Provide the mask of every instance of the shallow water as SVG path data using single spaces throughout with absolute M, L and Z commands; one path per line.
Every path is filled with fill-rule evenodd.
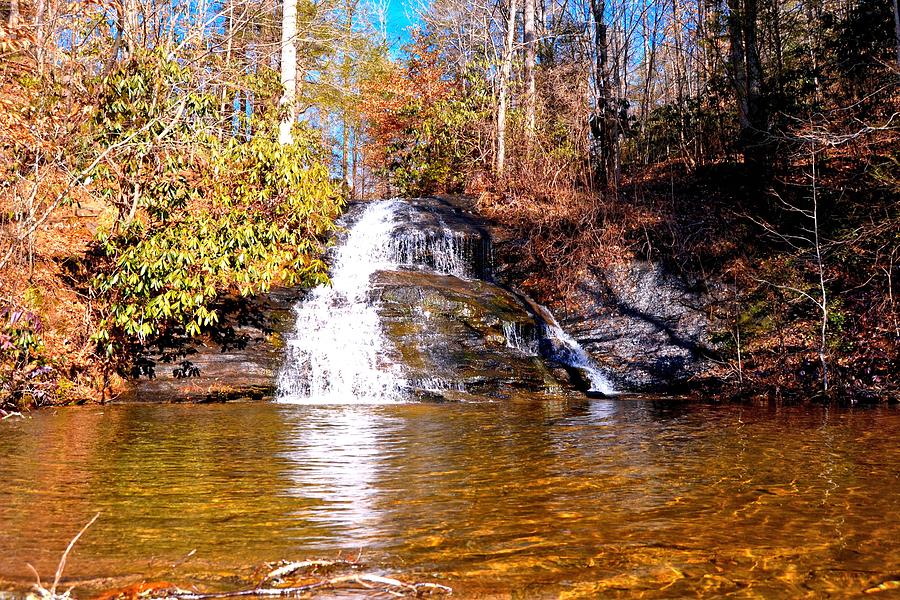
M 50 579 L 67 541 L 98 511 L 102 514 L 69 556 L 65 580 L 80 583 L 74 595 L 84 597 L 117 583 L 156 578 L 217 588 L 241 587 L 251 571 L 265 561 L 359 554 L 372 568 L 404 577 L 448 583 L 461 597 L 722 597 L 847 597 L 900 575 L 900 410 L 887 408 L 842 410 L 713 406 L 666 401 L 619 399 L 615 400 L 521 401 L 461 405 L 295 406 L 260 403 L 219 405 L 128 405 L 44 411 L 0 425 L 0 588 L 23 589 L 33 580 L 26 562 Z

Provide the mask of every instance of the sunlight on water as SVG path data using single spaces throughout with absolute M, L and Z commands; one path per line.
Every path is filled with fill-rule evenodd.
M 326 524 L 330 529 L 343 531 L 342 537 L 349 544 L 362 547 L 372 542 L 375 537 L 378 518 L 375 503 L 378 493 L 376 482 L 385 463 L 391 456 L 390 449 L 381 442 L 396 429 L 398 421 L 388 416 L 360 406 L 343 406 L 307 414 L 285 414 L 285 421 L 292 426 L 283 442 L 292 449 L 282 453 L 292 466 L 285 472 L 294 485 L 287 491 L 291 496 L 316 500 L 310 520 Z
M 26 590 L 33 580 L 26 561 L 50 577 L 70 537 L 97 511 L 102 515 L 69 556 L 64 584 L 77 583 L 76 598 L 90 598 L 116 583 L 158 579 L 229 589 L 244 587 L 262 562 L 361 555 L 371 568 L 453 585 L 455 597 L 571 597 L 718 598 L 723 596 L 777 598 L 854 596 L 900 575 L 900 409 L 849 410 L 718 406 L 644 400 L 519 400 L 466 405 L 415 403 L 375 406 L 293 406 L 272 404 L 115 406 L 58 410 L 0 424 L 0 589 Z

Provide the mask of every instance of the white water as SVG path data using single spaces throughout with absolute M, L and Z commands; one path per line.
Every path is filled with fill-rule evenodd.
M 277 379 L 278 402 L 300 404 L 386 404 L 404 401 L 410 388 L 465 391 L 464 383 L 429 377 L 427 381 L 406 382 L 400 366 L 384 358 L 390 347 L 383 333 L 376 305 L 370 298 L 370 278 L 376 272 L 414 264 L 417 256 L 432 256 L 437 271 L 464 277 L 471 274 L 466 264 L 465 240 L 447 228 L 445 236 L 417 237 L 415 230 L 396 233 L 398 210 L 404 205 L 400 200 L 387 200 L 368 204 L 336 253 L 331 267 L 331 286 L 318 286 L 297 306 L 294 333 L 287 341 L 287 357 Z M 616 393 L 613 386 L 579 344 L 561 328 L 553 316 L 545 307 L 534 305 L 545 322 L 544 333 L 552 349 L 553 359 L 584 372 L 591 381 L 591 391 L 608 395 Z M 524 334 L 519 325 L 505 322 L 502 326 L 509 346 L 529 355 L 540 355 L 537 336 Z M 400 248 L 397 243 L 398 238 L 405 241 Z
M 332 267 L 331 286 L 319 286 L 312 291 L 310 296 L 295 308 L 297 317 L 293 336 L 287 342 L 288 357 L 277 379 L 278 401 L 285 403 L 358 404 L 382 404 L 402 401 L 405 384 L 397 366 L 382 359 L 387 346 L 375 305 L 369 301 L 370 278 L 376 271 L 393 269 L 397 266 L 391 259 L 389 248 L 399 201 L 382 201 L 368 205 L 359 219 L 350 229 L 347 238 L 338 249 Z
M 434 270 L 439 273 L 452 275 L 462 278 L 474 278 L 473 274 L 466 256 L 465 249 L 467 241 L 465 234 L 444 228 L 439 236 L 431 235 L 418 231 L 412 231 L 404 232 L 402 236 L 398 236 L 393 240 L 392 253 L 400 265 L 416 265 L 426 256 L 430 254 L 434 257 Z
M 520 324 L 507 321 L 502 321 L 502 325 L 507 347 L 515 349 L 529 356 L 539 356 L 539 343 L 537 338 L 533 335 L 527 335 Z
M 540 309 L 541 315 L 545 323 L 545 332 L 552 345 L 555 359 L 571 367 L 582 370 L 588 377 L 591 383 L 589 391 L 599 393 L 607 396 L 618 394 L 613 385 L 579 343 L 563 330 L 551 312 L 545 307 L 535 303 L 536 307 Z

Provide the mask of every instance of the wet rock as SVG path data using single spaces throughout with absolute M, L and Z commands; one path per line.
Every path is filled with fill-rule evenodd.
M 592 271 L 575 285 L 574 302 L 566 306 L 551 305 L 563 327 L 571 333 L 621 388 L 634 391 L 671 390 L 704 376 L 712 365 L 706 357 L 710 353 L 709 324 L 705 308 L 710 300 L 679 279 L 664 272 L 660 266 L 642 261 L 633 261 Z
M 560 370 L 534 355 L 513 346 L 506 335 L 511 323 L 519 332 L 532 332 L 536 336 L 540 326 L 535 317 L 516 295 L 491 283 L 483 281 L 465 281 L 456 277 L 414 270 L 378 272 L 374 277 L 372 293 L 382 319 L 384 330 L 394 349 L 392 359 L 404 364 L 404 375 L 414 393 L 456 400 L 458 391 L 485 396 L 505 397 L 518 390 L 560 390 L 571 386 L 556 377 Z
M 397 213 L 397 226 L 392 237 L 392 249 L 395 260 L 402 265 L 417 265 L 440 273 L 457 275 L 465 278 L 490 280 L 492 275 L 492 252 L 490 235 L 481 221 L 447 201 L 436 198 L 409 199 Z

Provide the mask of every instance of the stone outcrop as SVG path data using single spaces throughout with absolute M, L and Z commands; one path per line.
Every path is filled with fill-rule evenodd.
M 292 328 L 294 320 L 292 306 L 302 293 L 292 289 L 277 289 L 264 296 L 252 299 L 227 302 L 220 306 L 221 326 L 214 334 L 194 339 L 170 339 L 164 345 L 151 348 L 137 359 L 134 373 L 114 399 L 120 401 L 207 402 L 272 398 L 275 391 L 275 379 L 283 354 L 283 334 Z
M 706 374 L 712 365 L 706 358 L 710 353 L 709 323 L 705 309 L 710 300 L 702 294 L 692 290 L 681 280 L 664 272 L 660 266 L 636 260 L 592 271 L 576 284 L 571 308 L 551 306 L 565 329 L 577 339 L 620 388 L 632 391 L 665 391 L 686 386 Z
M 540 356 L 537 342 L 542 326 L 530 310 L 516 295 L 492 283 L 478 280 L 465 281 L 453 276 L 417 271 L 391 271 L 378 273 L 375 277 L 373 291 L 386 335 L 394 349 L 393 359 L 403 364 L 405 376 L 413 392 L 419 395 L 453 398 L 455 392 L 462 391 L 481 396 L 504 397 L 519 391 L 549 391 L 557 393 L 570 386 L 567 374 L 556 365 Z
M 592 358 L 621 391 L 668 390 L 702 376 L 709 364 L 704 358 L 709 325 L 702 308 L 707 300 L 655 265 L 637 261 L 592 271 L 576 283 L 574 303 L 548 305 L 562 327 L 591 357 L 572 361 L 572 348 L 563 348 L 561 332 L 552 326 L 552 315 L 515 290 L 515 268 L 494 264 L 490 226 L 472 214 L 465 200 L 414 199 L 394 207 L 395 226 L 386 243 L 394 266 L 372 275 L 370 293 L 390 348 L 385 359 L 400 366 L 408 391 L 418 397 L 454 400 L 470 395 L 503 398 L 523 391 L 561 393 L 593 389 L 584 361 Z M 141 356 L 135 376 L 121 395 L 120 400 L 216 401 L 246 398 L 272 398 L 277 374 L 284 358 L 283 340 L 296 321 L 292 308 L 303 292 L 281 289 L 252 301 L 222 306 L 225 326 L 216 335 L 198 340 L 184 340 Z M 367 204 L 352 205 L 343 223 L 351 228 Z

